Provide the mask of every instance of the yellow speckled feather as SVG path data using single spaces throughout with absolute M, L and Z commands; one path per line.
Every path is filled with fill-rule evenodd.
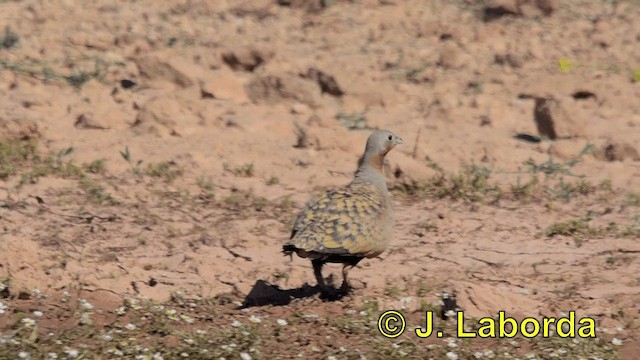
M 387 193 L 369 182 L 355 182 L 343 188 L 327 192 L 309 202 L 299 215 L 294 224 L 291 239 L 289 243 L 304 251 L 324 254 L 347 255 L 358 255 L 366 257 L 373 257 L 379 255 L 388 245 L 391 233 L 387 228 L 391 225 L 389 217 L 389 205 Z

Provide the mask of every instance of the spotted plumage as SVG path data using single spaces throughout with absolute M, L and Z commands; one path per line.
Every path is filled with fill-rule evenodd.
M 322 265 L 328 262 L 344 263 L 342 290 L 348 291 L 350 287 L 347 277 L 348 271 L 364 258 L 372 258 L 382 253 L 388 246 L 392 236 L 394 222 L 390 201 L 382 168 L 385 155 L 395 146 L 402 143 L 402 139 L 388 131 L 376 131 L 369 136 L 364 153 L 359 162 L 359 167 L 351 183 L 342 188 L 328 191 L 308 202 L 295 221 L 289 242 L 283 246 L 283 252 L 288 255 L 295 252 L 298 256 L 311 259 L 315 275 L 321 290 L 327 291 L 321 272 Z

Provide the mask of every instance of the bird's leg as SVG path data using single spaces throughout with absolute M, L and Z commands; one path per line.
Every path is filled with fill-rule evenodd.
M 319 259 L 312 259 L 312 264 L 315 276 L 319 287 L 322 292 L 326 292 L 326 287 L 322 274 L 322 268 L 325 262 Z
M 347 293 L 351 290 L 351 286 L 348 280 L 348 275 L 349 271 L 359 263 L 362 259 L 363 258 L 358 257 L 344 264 L 342 271 L 343 277 L 343 282 L 341 288 L 342 293 Z
M 342 271 L 343 277 L 343 282 L 341 286 L 341 290 L 343 293 L 347 293 L 351 290 L 351 286 L 348 281 L 348 272 L 356 265 L 348 264 L 344 264 Z

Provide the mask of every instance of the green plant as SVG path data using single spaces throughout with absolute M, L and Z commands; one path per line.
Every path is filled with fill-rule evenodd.
M 141 175 L 142 173 L 140 166 L 143 162 L 142 158 L 134 162 L 132 158 L 132 156 L 129 150 L 128 146 L 126 146 L 124 151 L 120 151 L 120 153 L 122 157 L 129 165 L 132 171 L 135 175 Z
M 248 177 L 253 177 L 255 172 L 255 167 L 254 163 L 249 163 L 237 168 L 232 172 L 237 176 Z
M 164 162 L 148 164 L 146 172 L 149 176 L 163 178 L 167 182 L 171 182 L 175 180 L 175 179 L 182 174 L 182 170 L 177 168 L 175 162 Z
M 345 127 L 348 129 L 371 129 L 366 124 L 366 119 L 365 112 L 357 113 L 348 113 L 340 112 L 334 117 L 339 121 L 340 125 Z
M 11 49 L 17 47 L 19 43 L 20 39 L 19 35 L 17 33 L 13 32 L 9 26 L 6 26 L 4 32 L 0 38 L 0 48 L 3 49 Z

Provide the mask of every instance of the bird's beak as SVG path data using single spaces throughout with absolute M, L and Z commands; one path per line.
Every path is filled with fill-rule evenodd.
M 395 145 L 403 144 L 403 139 L 401 137 L 397 136 L 395 136 L 394 142 L 394 146 Z

